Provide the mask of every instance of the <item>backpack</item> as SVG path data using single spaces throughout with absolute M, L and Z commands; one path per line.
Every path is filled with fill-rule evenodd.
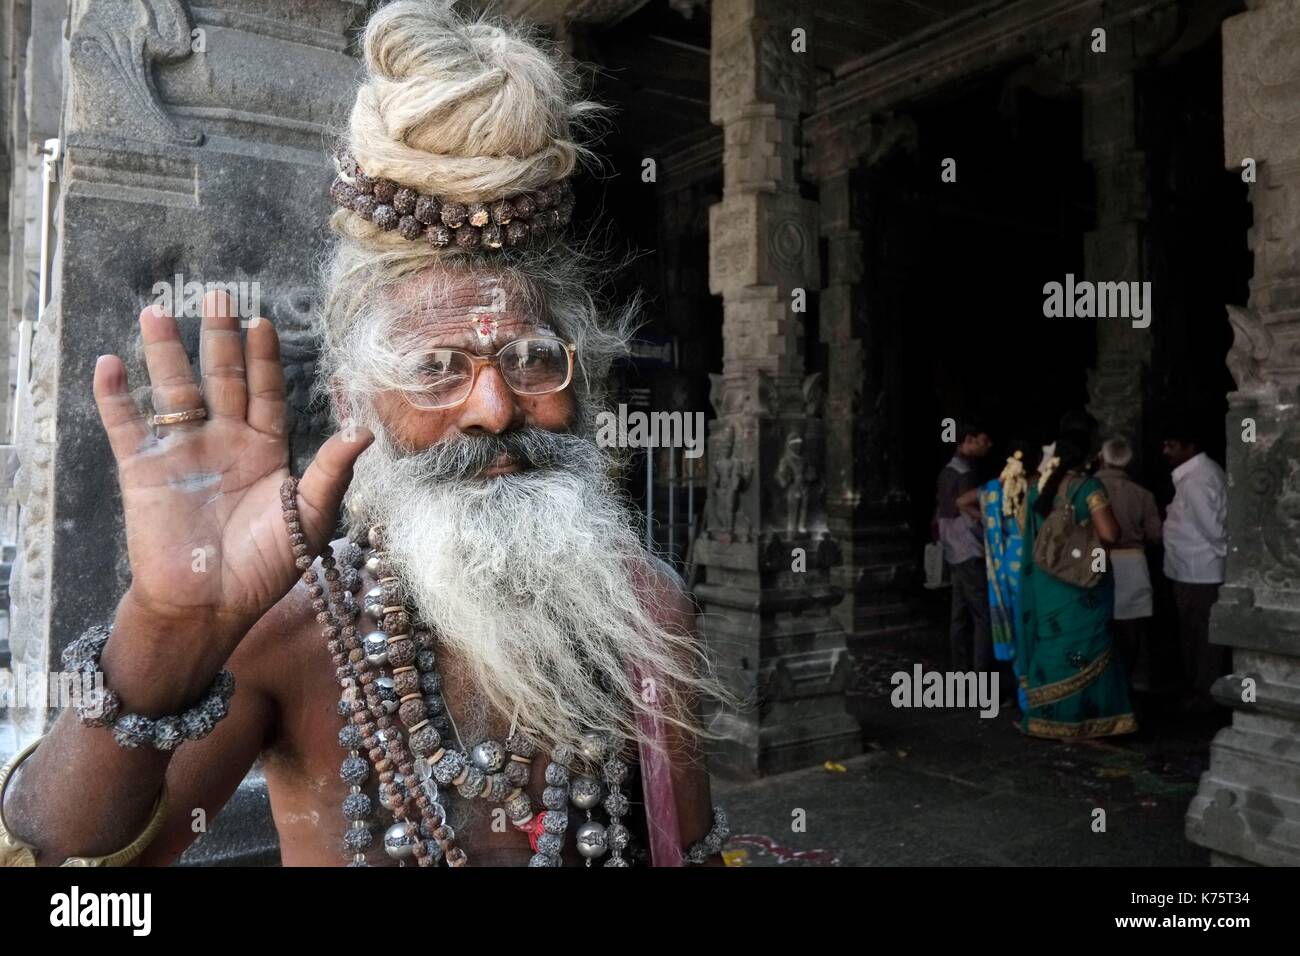
M 1085 482 L 1081 481 L 1073 494 L 1061 501 L 1044 521 L 1034 541 L 1033 560 L 1036 567 L 1054 578 L 1080 588 L 1092 588 L 1101 583 L 1105 572 L 1093 570 L 1093 556 L 1095 549 L 1102 547 L 1096 531 L 1091 522 L 1082 525 L 1075 519 L 1074 500 Z

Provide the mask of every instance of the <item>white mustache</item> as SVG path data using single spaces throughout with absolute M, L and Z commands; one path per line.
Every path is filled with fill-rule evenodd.
M 527 426 L 497 435 L 457 435 L 418 451 L 403 454 L 402 458 L 412 475 L 422 481 L 445 482 L 475 478 L 505 457 L 523 470 L 579 468 L 591 462 L 592 443 L 586 438 L 567 432 L 554 432 L 535 426 Z

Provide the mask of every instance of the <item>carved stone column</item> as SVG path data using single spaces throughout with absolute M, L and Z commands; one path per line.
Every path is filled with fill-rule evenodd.
M 826 285 L 820 293 L 820 337 L 827 346 L 826 508 L 831 536 L 844 547 L 844 561 L 832 570 L 832 579 L 846 594 L 835 610 L 855 656 L 867 651 L 872 641 L 914 627 L 913 613 L 903 593 L 915 565 L 898 460 L 897 403 L 902 386 L 889 375 L 885 324 L 893 317 L 875 313 L 867 272 L 872 260 L 862 238 L 870 227 L 870 197 L 863 195 L 862 181 L 869 167 L 896 148 L 916 145 L 916 128 L 908 118 L 889 118 L 817 129 L 811 150 L 820 187 L 820 223 L 827 250 Z
M 1121 67 L 1121 71 L 1084 80 L 1083 91 L 1084 151 L 1094 170 L 1096 219 L 1094 228 L 1084 236 L 1085 279 L 1095 282 L 1138 282 L 1151 279 L 1145 247 L 1148 196 L 1145 154 L 1138 145 L 1138 108 L 1135 75 L 1130 68 Z M 1089 411 L 1098 421 L 1102 438 L 1119 433 L 1129 438 L 1135 450 L 1143 449 L 1141 431 L 1145 381 L 1151 353 L 1151 328 L 1136 328 L 1125 318 L 1096 318 L 1096 363 L 1089 375 Z
M 10 667 L 10 623 L 8 591 L 13 560 L 17 555 L 17 505 L 11 485 L 18 461 L 13 433 L 13 396 L 19 359 L 21 319 L 35 320 L 36 265 L 39 255 L 40 176 L 30 171 L 40 169 L 41 160 L 32 148 L 57 132 L 61 3 L 52 0 L 33 9 L 25 0 L 16 0 L 0 8 L 0 227 L 0 259 L 4 268 L 0 280 L 0 304 L 5 310 L 0 337 L 0 452 L 0 668 Z M 16 737 L 0 708 L 0 755 L 16 746 Z
M 805 376 L 803 316 L 794 309 L 796 291 L 818 287 L 817 205 L 800 196 L 797 166 L 800 137 L 799 114 L 811 105 L 811 54 L 792 51 L 792 29 L 812 30 L 812 16 L 781 0 L 718 0 L 712 6 L 712 121 L 724 128 L 724 196 L 710 211 L 710 290 L 724 300 L 724 370 L 714 378 L 713 402 L 718 415 L 710 437 L 709 516 L 695 553 L 706 579 L 697 588 L 705 636 L 726 680 L 755 703 L 748 710 L 713 714 L 712 727 L 726 738 L 716 750 L 719 763 L 736 773 L 762 774 L 810 764 L 860 750 L 859 730 L 843 707 L 847 662 L 844 633 L 829 612 L 841 595 L 828 578 L 837 551 L 827 531 L 822 499 L 824 448 L 820 380 Z
M 1249 233 L 1255 268 L 1248 308 L 1228 306 L 1236 338 L 1227 360 L 1238 390 L 1230 394 L 1227 427 L 1229 550 L 1226 582 L 1212 615 L 1211 640 L 1232 648 L 1232 672 L 1214 684 L 1215 697 L 1233 708 L 1232 724 L 1218 733 L 1211 747 L 1211 762 L 1187 814 L 1188 838 L 1214 851 L 1215 863 L 1300 865 L 1300 116 L 1295 107 L 1300 77 L 1300 0 L 1263 2 L 1223 23 L 1225 167 L 1240 173 L 1247 158 L 1256 161 L 1257 181 L 1249 189 L 1255 224 Z
M 131 380 L 148 400 L 137 318 L 159 282 L 242 283 L 242 298 L 278 325 L 295 419 L 292 444 L 298 467 L 319 442 L 323 411 L 307 407 L 313 357 L 309 324 L 314 294 L 313 260 L 327 237 L 328 133 L 346 120 L 357 66 L 348 53 L 348 33 L 366 14 L 363 0 L 255 2 L 251 0 L 73 0 L 69 5 L 64 104 L 59 135 L 63 143 L 51 300 L 33 344 L 32 382 L 18 437 L 21 466 L 15 488 L 23 509 L 21 569 L 14 574 L 13 658 L 35 672 L 56 668 L 62 648 L 91 624 L 107 621 L 130 580 L 114 466 L 90 393 L 95 356 L 112 352 L 124 357 Z M 18 736 L 24 741 L 43 730 L 47 713 L 17 712 Z M 190 317 L 179 323 L 191 357 L 197 355 L 198 319 Z
M 63 22 L 66 16 L 66 3 L 53 2 L 45 4 L 13 4 L 7 13 L 16 32 L 11 42 L 22 45 L 22 52 L 13 51 L 15 68 L 8 110 L 9 133 L 14 148 L 10 171 L 13 177 L 8 214 L 9 253 L 6 337 L 9 341 L 4 418 L 0 431 L 8 444 L 0 447 L 0 485 L 4 486 L 4 517 L 0 545 L 15 552 L 10 581 L 9 631 L 24 627 L 15 591 L 25 560 L 25 542 L 19 539 L 20 489 L 15 481 L 23 421 L 17 434 L 12 433 L 14 410 L 12 403 L 19 373 L 20 321 L 37 321 L 43 179 L 43 158 L 37 151 L 46 139 L 59 136 L 62 87 Z M 15 710 L 0 720 L 0 753 L 18 744 L 17 728 L 24 720 L 33 724 L 41 715 Z M 7 639 L 5 665 L 24 662 Z M 21 629 L 14 640 L 21 644 L 23 636 Z M 42 453 L 34 448 L 34 458 Z

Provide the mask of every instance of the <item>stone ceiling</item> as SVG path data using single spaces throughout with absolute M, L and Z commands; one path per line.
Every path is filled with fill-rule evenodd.
M 694 140 L 719 134 L 708 119 L 710 23 L 709 3 L 692 0 L 501 0 L 486 5 L 493 13 L 530 20 L 574 37 L 575 54 L 602 67 L 602 93 L 622 108 L 621 129 L 646 149 L 675 149 Z M 895 45 L 942 28 L 944 22 L 978 16 L 1004 5 L 1009 0 L 818 0 L 807 5 L 814 18 L 812 48 L 819 83 L 829 83 L 859 61 Z
M 814 53 L 819 68 L 833 73 L 845 64 L 926 31 L 949 19 L 982 14 L 1005 4 L 1008 0 L 852 0 L 818 0 L 807 4 L 814 18 Z M 674 25 L 663 22 L 670 18 L 703 28 L 706 49 L 710 4 L 705 0 L 497 0 L 483 5 L 497 14 L 555 26 L 576 24 L 588 28 L 611 28 L 633 19 L 642 26 L 657 21 L 666 32 L 675 32 Z
M 855 61 L 889 46 L 925 33 L 950 20 L 984 12 L 1005 5 L 1005 0 L 981 3 L 970 0 L 819 0 L 815 4 L 814 50 L 818 69 L 834 74 Z

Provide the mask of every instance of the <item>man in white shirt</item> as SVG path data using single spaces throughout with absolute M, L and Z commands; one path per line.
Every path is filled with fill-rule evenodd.
M 1173 468 L 1175 494 L 1163 526 L 1164 573 L 1172 583 L 1177 610 L 1185 673 L 1193 695 L 1188 703 L 1193 710 L 1213 707 L 1209 688 L 1226 667 L 1225 648 L 1209 643 L 1209 616 L 1224 578 L 1227 547 L 1226 520 L 1227 486 L 1224 470 L 1201 450 L 1195 437 L 1182 430 L 1170 429 L 1163 443 L 1163 454 Z

